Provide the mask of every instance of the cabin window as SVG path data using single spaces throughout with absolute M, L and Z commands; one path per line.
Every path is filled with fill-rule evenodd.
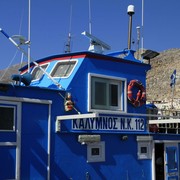
M 14 123 L 15 121 L 14 122 L 15 116 L 15 109 L 12 107 L 10 107 L 0 106 L 0 130 L 14 130 Z
M 51 76 L 55 78 L 66 77 L 70 76 L 70 75 L 74 68 L 77 61 L 60 61 L 62 62 L 58 62 L 55 66 L 52 72 L 51 71 Z
M 41 79 L 44 73 L 37 65 L 32 72 L 32 80 L 37 80 Z M 41 65 L 41 68 L 45 71 L 46 71 L 48 64 L 44 64 L 46 65 Z
M 124 102 L 124 100 L 123 95 L 124 97 L 126 96 L 124 92 L 125 82 L 125 80 L 119 79 L 115 79 L 111 77 L 99 76 L 95 76 L 91 75 L 90 80 L 91 81 L 90 86 L 91 86 L 90 91 L 91 91 L 90 94 L 91 99 L 90 100 L 90 109 L 109 110 L 121 110 L 121 111 L 125 109 L 123 104 Z

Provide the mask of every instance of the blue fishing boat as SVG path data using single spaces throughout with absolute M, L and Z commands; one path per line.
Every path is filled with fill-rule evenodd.
M 179 119 L 167 114 L 165 120 L 163 115 L 158 115 L 158 111 L 156 106 L 152 104 L 146 106 L 146 72 L 151 69 L 150 65 L 134 57 L 134 51 L 129 48 L 120 52 L 105 54 L 101 53 L 103 49 L 107 49 L 110 47 L 87 32 L 82 33 L 91 39 L 91 51 L 82 52 L 68 53 L 46 57 L 32 62 L 28 65 L 20 69 L 20 74 L 16 74 L 12 76 L 13 84 L 0 83 L 0 179 L 14 179 L 18 180 L 33 179 L 46 179 L 50 180 L 61 179 L 72 179 L 76 180 L 85 179 L 142 180 L 178 180 L 180 177 L 179 164 L 180 141 L 179 130 Z M 5 35 L 10 41 L 22 51 L 21 47 L 2 29 L 0 29 L 1 33 Z M 146 58 L 152 57 L 152 51 L 148 51 L 143 57 Z

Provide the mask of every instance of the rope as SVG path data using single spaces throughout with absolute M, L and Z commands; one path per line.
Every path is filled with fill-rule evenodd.
M 4 72 L 0 79 L 1 82 L 3 78 L 9 69 L 13 62 L 18 52 L 18 50 L 16 50 L 16 51 L 8 66 Z M 19 35 L 21 33 L 22 27 L 23 18 L 24 12 L 24 7 L 21 15 L 21 16 L 19 28 Z M 22 67 L 23 55 L 21 57 L 21 62 L 20 67 Z
M 16 50 L 16 51 L 8 66 L 4 72 L 0 79 L 1 82 L 6 73 L 9 69 L 9 68 L 12 64 L 12 63 L 14 60 L 18 52 L 18 50 Z

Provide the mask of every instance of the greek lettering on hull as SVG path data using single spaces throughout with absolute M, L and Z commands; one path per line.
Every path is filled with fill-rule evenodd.
M 104 116 L 100 116 L 102 117 L 94 118 L 75 119 L 72 122 L 72 129 L 75 130 L 107 130 L 130 131 L 143 131 L 145 130 L 144 123 L 144 119 L 142 118 L 138 118 L 120 117 L 116 117 Z

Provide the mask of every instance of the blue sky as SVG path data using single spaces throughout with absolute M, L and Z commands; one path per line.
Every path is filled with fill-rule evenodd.
M 84 31 L 89 31 L 89 0 L 31 0 L 31 56 L 35 59 L 39 59 L 47 56 L 64 53 L 65 45 L 69 31 L 71 31 L 72 36 L 71 51 L 74 52 L 87 50 L 89 46 L 89 40 L 80 33 Z M 105 42 L 111 46 L 111 50 L 108 52 L 119 51 L 127 48 L 128 28 L 128 22 L 127 7 L 131 4 L 135 6 L 135 13 L 133 17 L 133 30 L 132 39 L 136 43 L 130 47 L 136 51 L 137 45 L 137 34 L 136 27 L 142 25 L 142 0 L 91 0 L 91 10 L 92 34 Z M 180 27 L 179 14 L 180 0 L 144 0 L 144 26 L 143 30 L 144 44 L 144 48 L 161 52 L 162 51 L 173 48 L 180 48 Z M 27 37 L 28 25 L 28 0 L 0 0 L 0 26 L 5 32 L 11 36 L 16 34 L 20 34 Z M 5 69 L 8 65 L 20 63 L 21 53 L 16 51 L 16 47 L 1 34 L 0 35 L 0 69 Z M 72 16 L 70 15 L 72 11 Z

